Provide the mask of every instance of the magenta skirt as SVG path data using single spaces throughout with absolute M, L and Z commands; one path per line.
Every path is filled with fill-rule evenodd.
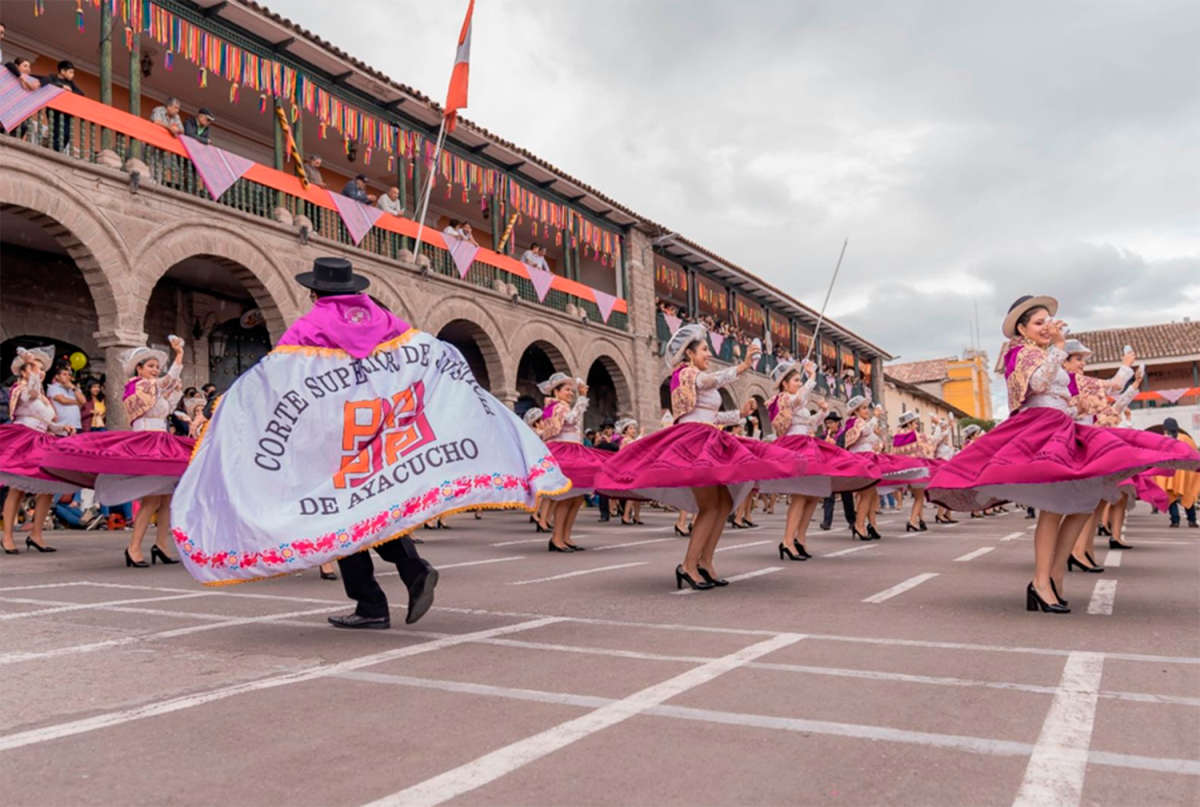
M 864 489 L 878 483 L 880 479 L 876 466 L 868 460 L 866 455 L 854 454 L 842 448 L 807 435 L 793 435 L 780 438 L 771 444 L 774 448 L 790 451 L 801 457 L 806 463 L 806 468 L 803 476 L 763 481 L 758 486 L 760 493 L 826 497 L 835 492 L 850 492 Z
M 1019 412 L 961 451 L 935 475 L 928 486 L 928 498 L 952 510 L 974 511 L 1011 501 L 1057 514 L 1091 513 L 1101 500 L 1112 499 L 1118 484 L 1149 468 L 1200 469 L 1200 455 L 1186 443 L 1139 430 L 1098 428 L 1076 424 L 1067 413 L 1048 408 L 1034 408 Z
M 0 424 L 0 483 L 21 491 L 34 494 L 72 494 L 80 489 L 80 485 L 70 483 L 48 474 L 42 468 L 42 461 L 47 451 L 64 439 L 20 424 Z
M 1153 480 L 1156 475 L 1153 470 L 1139 473 L 1119 485 L 1118 502 L 1121 494 L 1128 496 L 1127 510 L 1132 511 L 1135 507 L 1136 501 L 1144 501 L 1161 512 L 1168 511 L 1170 501 L 1166 491 Z M 1166 475 L 1174 475 L 1172 471 Z
M 195 443 L 194 439 L 157 431 L 83 432 L 56 442 L 42 457 L 42 469 L 55 477 L 86 487 L 94 488 L 100 503 L 108 505 L 117 504 L 147 496 L 170 493 L 186 469 Z
M 631 491 L 639 498 L 657 501 L 691 512 L 699 509 L 691 489 L 726 485 L 734 497 L 735 505 L 762 481 L 803 476 L 807 464 L 802 456 L 771 444 L 732 435 L 712 426 L 699 423 L 684 423 L 671 426 L 638 440 L 612 457 L 596 476 L 596 488 L 616 492 Z
M 551 441 L 546 444 L 555 460 L 559 463 L 563 473 L 572 483 L 572 490 L 563 496 L 551 498 L 571 498 L 592 493 L 596 488 L 596 475 L 615 453 L 589 447 L 576 443 L 561 441 Z

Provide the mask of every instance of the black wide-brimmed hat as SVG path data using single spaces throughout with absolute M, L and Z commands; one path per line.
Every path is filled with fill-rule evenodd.
M 319 257 L 314 260 L 313 271 L 302 273 L 295 276 L 296 281 L 301 285 L 319 292 L 351 294 L 363 291 L 371 284 L 368 278 L 354 274 L 351 262 L 345 259 L 332 257 Z

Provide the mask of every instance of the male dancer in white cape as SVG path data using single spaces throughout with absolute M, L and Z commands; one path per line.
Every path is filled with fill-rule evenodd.
M 355 274 L 349 260 L 318 257 L 312 270 L 295 278 L 312 293 L 313 309 L 289 328 L 270 354 L 237 380 L 219 402 L 174 496 L 171 530 L 188 571 L 204 585 L 221 585 L 288 574 L 337 559 L 348 596 L 358 603 L 354 614 L 329 618 L 337 628 L 390 628 L 388 600 L 374 577 L 370 548 L 397 567 L 410 596 L 406 623 L 416 622 L 430 608 L 439 573 L 419 556 L 407 534 L 425 522 L 454 512 L 492 508 L 536 509 L 540 496 L 561 494 L 571 487 L 544 444 L 515 414 L 480 387 L 458 350 L 397 318 L 364 293 L 370 280 Z

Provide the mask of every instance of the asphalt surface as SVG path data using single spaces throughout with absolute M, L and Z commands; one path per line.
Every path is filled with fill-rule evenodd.
M 948 526 L 905 535 L 901 516 L 885 515 L 882 542 L 852 543 L 839 514 L 833 532 L 811 531 L 807 563 L 778 560 L 782 516 L 757 515 L 758 528 L 725 532 L 717 570 L 734 582 L 724 589 L 678 595 L 672 576 L 686 543 L 672 534 L 673 515 L 645 508 L 643 528 L 597 523 L 595 510 L 582 511 L 575 540 L 590 551 L 569 555 L 550 553 L 522 514 L 457 516 L 448 531 L 422 531 L 423 552 L 442 572 L 435 606 L 417 626 L 404 627 L 405 592 L 394 572 L 382 579 L 395 611 L 391 631 L 343 631 L 326 625 L 326 616 L 350 611 L 341 586 L 309 573 L 219 589 L 201 589 L 180 566 L 125 569 L 121 533 L 49 533 L 59 553 L 0 559 L 0 792 L 4 805 L 826 805 L 1196 805 L 1200 797 L 1200 530 L 1173 529 L 1143 506 L 1129 518 L 1130 552 L 1097 547 L 1104 574 L 1068 576 L 1069 616 L 1025 612 L 1023 591 L 1032 571 L 1031 523 L 1021 512 Z

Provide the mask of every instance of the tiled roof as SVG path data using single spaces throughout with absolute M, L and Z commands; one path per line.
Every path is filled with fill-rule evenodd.
M 459 124 L 502 147 L 510 150 L 546 171 L 557 175 L 615 210 L 636 221 L 643 232 L 662 235 L 674 231 L 636 212 L 589 185 L 573 177 L 547 161 L 460 115 Z M 338 58 L 343 59 L 373 78 L 388 85 L 440 114 L 443 110 L 437 102 L 409 86 L 398 82 L 366 64 L 310 31 L 275 12 L 255 0 L 235 0 L 241 7 L 263 16 L 287 28 Z M 763 280 L 758 276 L 684 236 L 678 235 L 676 240 L 709 257 L 734 269 L 770 291 L 783 297 L 815 315 L 816 311 L 791 295 Z M 880 346 L 833 321 L 833 327 L 854 338 L 886 357 L 890 357 Z
M 887 365 L 884 367 L 886 375 L 908 384 L 918 384 L 944 380 L 948 377 L 947 367 L 949 362 L 956 360 L 952 357 L 913 362 Z
M 1124 345 L 1133 348 L 1139 359 L 1153 360 L 1200 353 L 1200 322 L 1174 322 L 1140 327 L 1120 328 L 1077 333 L 1073 332 L 1069 335 L 1082 342 L 1094 352 L 1090 360 L 1094 363 L 1118 362 L 1122 359 Z

